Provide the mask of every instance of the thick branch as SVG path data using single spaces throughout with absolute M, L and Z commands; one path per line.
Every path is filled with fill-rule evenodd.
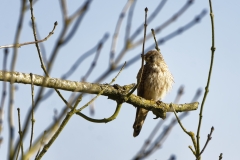
M 139 97 L 133 94 L 127 99 L 125 98 L 130 89 L 131 89 L 136 85 L 134 84 L 126 85 L 122 87 L 117 85 L 108 85 L 95 83 L 81 82 L 65 80 L 60 79 L 56 78 L 45 77 L 38 75 L 34 75 L 33 73 L 33 84 L 37 86 L 43 86 L 49 88 L 61 89 L 66 91 L 77 92 L 82 92 L 92 94 L 97 94 L 102 91 L 103 88 L 106 88 L 103 93 L 102 95 L 107 96 L 111 99 L 116 101 L 119 102 L 125 102 L 131 104 L 136 107 L 140 107 L 149 110 L 151 110 L 156 116 L 164 119 L 166 116 L 166 112 L 173 112 L 172 107 L 171 109 L 170 104 L 164 103 L 157 104 L 155 101 L 146 100 L 146 99 Z M 23 73 L 17 72 L 12 72 L 14 73 L 4 71 L 0 71 L 0 81 L 4 81 L 11 82 L 11 76 L 13 75 L 12 83 L 16 83 L 31 84 L 31 79 L 30 74 Z M 195 103 L 181 104 L 172 104 L 176 112 L 190 111 L 195 110 L 198 108 L 198 102 L 193 102 Z

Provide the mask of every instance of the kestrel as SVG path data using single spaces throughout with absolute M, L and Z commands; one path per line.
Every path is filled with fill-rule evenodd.
M 173 77 L 169 70 L 167 65 L 165 62 L 161 53 L 155 50 L 151 50 L 145 54 L 144 59 L 146 62 L 144 66 L 144 70 L 143 70 L 141 82 L 137 90 L 137 95 L 146 99 L 156 101 L 161 100 L 172 87 L 173 81 L 174 83 Z M 148 111 L 142 108 L 137 108 L 135 121 L 133 125 L 134 131 L 133 135 L 134 137 L 138 136 L 141 130 L 143 124 L 147 115 Z M 139 83 L 141 74 L 141 69 L 140 69 L 137 76 L 137 80 Z

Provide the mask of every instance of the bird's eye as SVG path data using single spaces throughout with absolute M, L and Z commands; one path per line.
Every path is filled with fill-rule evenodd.
M 154 62 L 154 56 L 150 56 L 149 59 L 151 62 Z

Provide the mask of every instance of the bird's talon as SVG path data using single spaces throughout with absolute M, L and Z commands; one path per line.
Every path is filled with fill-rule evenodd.
M 159 100 L 155 103 L 157 103 L 159 105 L 163 102 Z
M 157 116 L 154 118 L 152 119 L 157 119 L 161 117 Z

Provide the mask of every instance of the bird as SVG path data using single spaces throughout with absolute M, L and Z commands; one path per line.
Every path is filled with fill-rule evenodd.
M 137 89 L 137 95 L 143 98 L 148 100 L 152 100 L 157 102 L 162 100 L 166 93 L 170 91 L 174 82 L 174 79 L 166 64 L 160 51 L 154 50 L 149 50 L 144 56 L 145 64 L 143 68 L 142 77 L 141 79 L 141 72 L 142 68 L 139 69 L 137 76 L 137 83 L 141 82 L 140 83 Z M 142 128 L 142 126 L 146 118 L 148 111 L 148 110 L 141 108 L 137 107 L 136 115 L 134 125 L 133 123 L 133 128 L 134 130 L 133 135 L 134 137 L 138 136 Z

